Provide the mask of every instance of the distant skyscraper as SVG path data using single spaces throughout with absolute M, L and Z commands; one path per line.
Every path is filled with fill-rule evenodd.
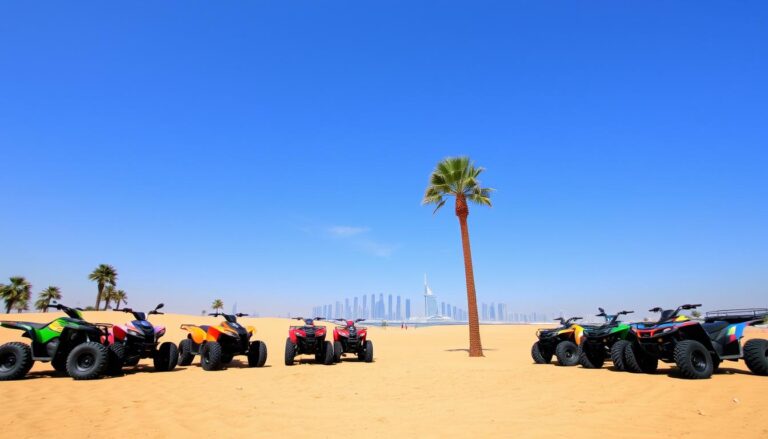
M 405 316 L 406 320 L 409 320 L 411 316 L 411 310 L 410 303 L 410 299 L 406 299 L 405 302 Z
M 488 321 L 488 306 L 486 303 L 482 303 L 482 320 Z
M 375 320 L 376 316 L 376 304 L 375 295 L 371 293 L 370 308 L 370 318 Z
M 358 298 L 359 297 L 354 297 L 353 301 L 353 305 L 352 318 L 355 319 L 359 317 Z
M 391 320 L 394 318 L 393 313 L 393 298 L 392 294 L 388 294 L 388 302 L 387 319 Z
M 377 318 L 382 319 L 386 319 L 385 310 L 385 306 L 383 294 L 384 293 L 380 293 L 379 296 L 377 306 Z
M 505 316 L 503 308 L 503 304 L 499 303 L 498 305 L 497 316 L 497 320 L 499 321 L 503 321 L 505 320 Z
M 456 306 L 453 306 L 452 309 L 452 318 L 455 320 L 459 320 L 459 317 L 457 313 L 457 309 Z
M 342 308 L 342 304 L 340 301 L 336 301 L 335 318 L 339 318 L 343 317 L 340 315 L 343 313 Z
M 489 317 L 491 321 L 497 320 L 496 319 L 495 304 L 493 303 L 490 304 L 489 313 Z
M 444 316 L 446 315 L 446 306 L 445 302 L 441 302 L 441 307 L 440 305 L 441 312 L 440 314 Z
M 401 297 L 398 295 L 396 298 L 396 304 L 395 319 L 398 320 L 402 320 L 401 307 Z
M 362 318 L 370 318 L 367 313 L 367 295 L 363 295 L 362 298 Z
M 427 280 L 427 276 L 425 273 L 424 282 L 424 288 L 425 310 L 425 317 L 430 317 L 438 315 L 437 299 L 428 285 Z

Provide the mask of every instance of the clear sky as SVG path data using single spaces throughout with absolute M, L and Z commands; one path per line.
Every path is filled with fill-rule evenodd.
M 440 299 L 459 304 L 465 293 L 458 221 L 449 207 L 435 216 L 419 203 L 434 163 L 449 155 L 468 155 L 487 169 L 482 183 L 497 189 L 494 208 L 472 207 L 469 219 L 479 301 L 508 302 L 513 310 L 588 313 L 597 307 L 638 309 L 701 301 L 707 308 L 768 305 L 768 3 L 763 1 L 409 2 L 325 1 L 1 2 L 0 7 L 0 190 L 0 283 L 12 275 L 26 275 L 37 292 L 50 284 L 61 286 L 67 303 L 92 304 L 96 288 L 86 277 L 100 262 L 114 265 L 132 306 L 147 307 L 162 299 L 170 312 L 198 312 L 218 297 L 242 310 L 264 314 L 306 313 L 310 306 L 344 297 L 382 292 L 419 297 L 425 271 Z

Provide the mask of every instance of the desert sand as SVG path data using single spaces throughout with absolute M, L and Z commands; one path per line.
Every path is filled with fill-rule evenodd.
M 5 437 L 125 437 L 132 434 L 141 437 L 285 437 L 289 436 L 334 437 L 353 434 L 357 437 L 582 437 L 610 434 L 620 437 L 691 437 L 716 434 L 725 437 L 768 438 L 768 377 L 751 375 L 742 362 L 728 363 L 710 380 L 694 381 L 677 378 L 672 367 L 663 364 L 655 375 L 621 373 L 606 368 L 595 370 L 532 364 L 528 351 L 535 338 L 535 326 L 485 326 L 481 328 L 486 358 L 467 358 L 467 328 L 463 326 L 412 328 L 369 328 L 375 347 L 375 363 L 365 364 L 351 359 L 330 367 L 304 362 L 288 368 L 282 362 L 289 319 L 242 318 L 240 322 L 258 328 L 254 338 L 266 341 L 270 355 L 265 368 L 246 368 L 244 357 L 239 357 L 225 370 L 205 373 L 197 363 L 165 373 L 153 373 L 150 360 L 143 360 L 137 368 L 126 368 L 126 375 L 81 382 L 54 373 L 49 363 L 36 363 L 26 380 L 0 383 L 3 397 L 2 423 Z M 153 317 L 153 322 L 169 327 L 164 340 L 179 342 L 186 334 L 178 328 L 181 323 L 215 324 L 218 318 L 169 314 Z M 89 321 L 122 323 L 130 319 L 128 314 L 113 312 L 85 312 Z M 0 319 L 46 322 L 61 313 L 0 315 Z M 0 328 L 0 342 L 23 340 L 17 331 Z M 754 328 L 747 336 L 768 338 L 768 331 Z

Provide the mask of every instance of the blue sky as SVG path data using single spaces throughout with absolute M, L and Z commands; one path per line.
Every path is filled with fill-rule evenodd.
M 597 307 L 642 309 L 696 301 L 708 308 L 767 305 L 768 271 L 768 6 L 765 2 L 385 2 L 165 2 L 118 3 L 4 2 L 0 7 L 0 186 L 5 214 L 0 216 L 0 278 L 21 274 L 33 283 L 35 293 L 50 284 L 61 286 L 68 303 L 91 304 L 96 289 L 86 276 L 99 263 L 115 264 L 132 306 L 147 307 L 161 299 L 170 311 L 198 312 L 216 298 L 262 314 L 306 313 L 310 306 L 343 297 L 383 292 L 418 297 L 425 271 L 440 298 L 458 304 L 465 296 L 458 221 L 449 208 L 435 216 L 419 202 L 434 163 L 449 155 L 468 155 L 487 169 L 482 183 L 495 188 L 493 209 L 473 207 L 469 217 L 479 300 L 509 303 L 513 310 L 588 313 Z

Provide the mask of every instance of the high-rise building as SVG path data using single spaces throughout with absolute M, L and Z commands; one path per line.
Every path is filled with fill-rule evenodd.
M 362 306 L 361 304 L 362 312 L 362 318 L 370 318 L 367 313 L 367 295 L 364 294 L 362 297 Z
M 410 299 L 406 299 L 405 302 L 405 316 L 406 320 L 409 320 L 411 316 L 411 310 L 410 303 Z
M 488 319 L 488 306 L 486 303 L 482 303 L 482 320 L 487 321 Z
M 455 320 L 459 320 L 457 312 L 457 310 L 456 306 L 452 306 L 452 318 Z
M 427 277 L 425 273 L 424 284 L 425 313 L 426 318 L 432 317 L 438 315 L 437 301 L 436 297 L 433 293 L 427 282 Z
M 375 320 L 376 316 L 376 304 L 375 295 L 371 293 L 370 308 L 370 318 Z
M 393 298 L 392 294 L 388 294 L 388 300 L 387 319 L 392 321 L 393 317 Z
M 446 315 L 446 306 L 445 302 L 441 302 L 441 307 L 440 305 L 441 312 L 440 314 L 444 316 Z
M 495 304 L 493 303 L 490 304 L 489 313 L 489 319 L 493 321 L 497 320 L 496 319 Z
M 377 317 L 380 319 L 386 319 L 385 308 L 383 293 L 380 293 L 379 296 L 377 306 Z
M 401 307 L 401 298 L 399 294 L 396 298 L 396 304 L 395 319 L 398 320 L 402 320 Z
M 354 297 L 353 301 L 353 305 L 352 318 L 355 319 L 359 317 L 358 298 L 359 297 Z
M 498 305 L 497 316 L 497 320 L 502 321 L 506 320 L 505 319 L 504 307 L 503 304 L 499 303 Z

